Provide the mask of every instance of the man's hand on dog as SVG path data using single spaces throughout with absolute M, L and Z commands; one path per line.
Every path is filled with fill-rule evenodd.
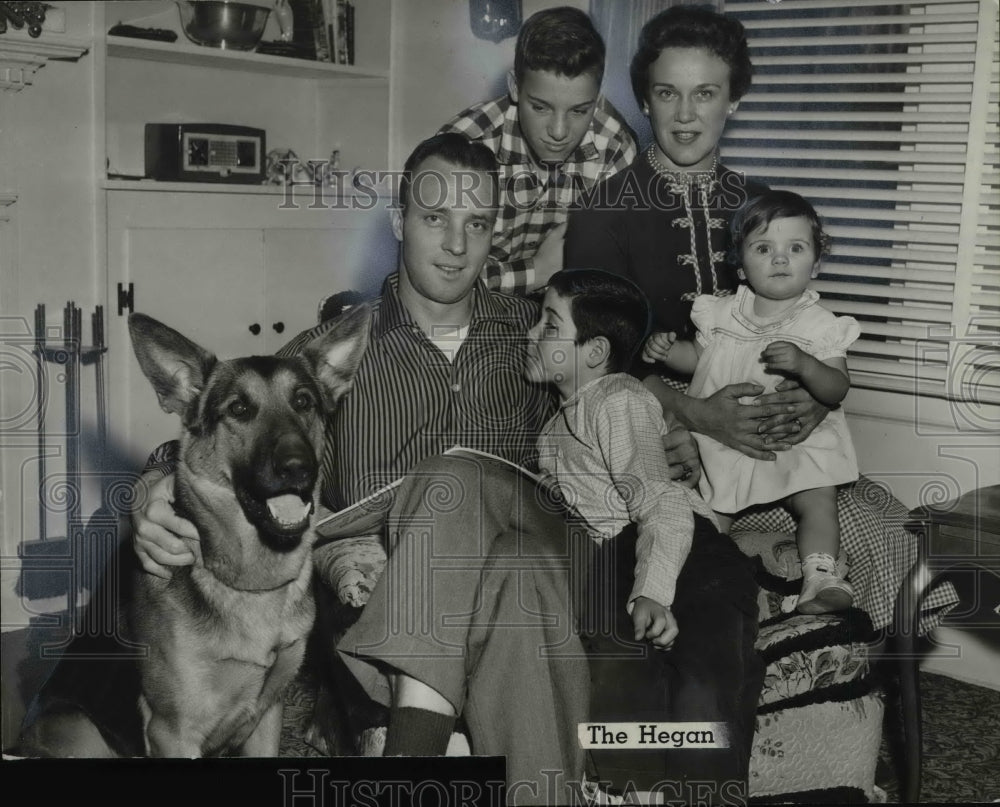
M 145 484 L 148 493 L 144 508 L 135 510 L 132 517 L 134 548 L 144 570 L 149 573 L 167 579 L 173 574 L 172 567 L 190 565 L 197 559 L 185 538 L 196 542 L 201 539 L 194 525 L 174 512 L 174 474 L 169 474 L 154 483 L 146 478 L 139 484 Z

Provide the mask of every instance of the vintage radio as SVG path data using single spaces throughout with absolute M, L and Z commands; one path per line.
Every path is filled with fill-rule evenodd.
M 238 125 L 199 123 L 147 123 L 145 127 L 145 173 L 148 178 L 164 181 L 233 183 L 259 184 L 265 180 L 265 160 L 266 150 L 264 130 Z

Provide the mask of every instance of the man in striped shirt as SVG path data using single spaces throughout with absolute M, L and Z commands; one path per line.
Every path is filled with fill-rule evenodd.
M 634 134 L 612 105 L 600 95 L 605 53 L 604 42 L 585 13 L 569 6 L 540 10 L 526 21 L 518 36 L 513 69 L 508 77 L 509 94 L 466 109 L 440 130 L 458 132 L 489 147 L 498 158 L 501 206 L 494 228 L 492 248 L 485 269 L 487 286 L 520 295 L 544 286 L 548 278 L 563 265 L 562 251 L 568 209 L 581 194 L 629 165 L 637 153 Z
M 454 133 L 434 136 L 418 146 L 407 162 L 392 227 L 401 244 L 399 271 L 388 278 L 374 307 L 369 344 L 350 391 L 332 417 L 324 460 L 325 502 L 334 507 L 350 504 L 404 474 L 388 522 L 388 564 L 356 621 L 334 648 L 372 698 L 391 707 L 385 755 L 443 755 L 459 714 L 468 728 L 474 753 L 506 756 L 510 803 L 570 803 L 576 798 L 570 787 L 583 776 L 583 758 L 576 727 L 587 719 L 589 677 L 582 647 L 573 629 L 568 584 L 571 535 L 558 509 L 541 507 L 532 480 L 504 466 L 441 454 L 458 442 L 523 464 L 554 401 L 522 376 L 528 328 L 538 314 L 535 302 L 486 289 L 480 278 L 496 213 L 495 159 L 489 150 Z M 134 516 L 137 551 L 146 570 L 169 577 L 169 567 L 193 562 L 182 541 L 164 533 L 184 529 L 158 482 L 148 499 L 170 515 L 151 524 L 153 504 Z M 697 461 L 691 437 L 674 433 L 676 451 L 667 453 L 678 476 Z M 296 352 L 330 322 L 297 337 L 281 353 Z

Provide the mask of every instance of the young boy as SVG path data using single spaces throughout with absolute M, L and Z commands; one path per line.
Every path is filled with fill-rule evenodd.
M 658 401 L 638 380 L 623 372 L 644 340 L 650 317 L 648 304 L 638 287 L 624 278 L 594 269 L 558 271 L 549 281 L 539 321 L 530 329 L 525 374 L 530 381 L 555 385 L 561 407 L 543 428 L 538 441 L 540 470 L 553 478 L 568 507 L 575 511 L 594 540 L 579 621 L 592 675 L 591 722 L 654 722 L 691 721 L 727 723 L 729 749 L 638 750 L 592 749 L 598 775 L 618 788 L 645 791 L 664 785 L 714 781 L 720 789 L 746 783 L 755 712 L 764 667 L 754 648 L 757 625 L 756 586 L 750 561 L 718 528 L 713 512 L 696 492 L 670 480 L 660 438 L 667 430 Z
M 485 272 L 488 287 L 519 294 L 539 288 L 563 265 L 563 240 L 569 208 L 582 193 L 626 167 L 636 155 L 635 136 L 616 110 L 600 94 L 605 55 L 604 43 L 587 14 L 573 7 L 557 7 L 536 12 L 521 26 L 516 45 L 513 71 L 508 75 L 509 94 L 464 110 L 440 130 L 458 132 L 489 147 L 498 158 L 502 204 L 494 229 L 492 248 Z

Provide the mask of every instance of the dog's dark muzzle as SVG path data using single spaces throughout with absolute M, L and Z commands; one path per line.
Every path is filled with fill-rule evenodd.
M 238 498 L 248 519 L 258 528 L 264 541 L 272 548 L 279 551 L 289 551 L 297 547 L 303 534 L 309 526 L 313 510 L 313 492 L 318 478 L 319 466 L 314 450 L 304 435 L 297 432 L 284 432 L 275 439 L 264 439 L 254 453 L 246 478 L 235 480 Z

